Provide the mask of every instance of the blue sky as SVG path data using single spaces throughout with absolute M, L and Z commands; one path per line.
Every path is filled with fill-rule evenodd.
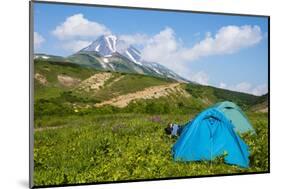
M 145 60 L 156 61 L 172 69 L 184 77 L 198 82 L 202 84 L 209 85 L 260 95 L 267 92 L 268 62 L 268 25 L 267 18 L 263 17 L 229 16 L 224 15 L 204 14 L 181 12 L 170 12 L 150 10 L 139 10 L 115 8 L 76 6 L 78 5 L 68 5 L 35 3 L 34 12 L 35 52 L 64 56 L 68 56 L 96 39 L 99 35 L 111 33 L 117 36 L 140 49 Z

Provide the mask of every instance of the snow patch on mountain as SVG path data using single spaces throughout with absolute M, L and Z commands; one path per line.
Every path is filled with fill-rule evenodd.
M 101 66 L 105 69 L 107 68 L 106 64 L 104 62 L 100 62 Z
M 36 59 L 40 58 L 45 59 L 49 59 L 50 57 L 42 55 L 37 55 L 33 57 Z
M 159 74 L 164 75 L 162 73 L 155 68 L 152 68 L 153 70 Z
M 116 43 L 117 37 L 113 35 L 108 35 L 110 36 L 105 36 L 106 41 L 108 45 L 108 46 L 112 52 L 116 52 Z
M 135 47 L 130 46 L 125 52 L 125 53 L 124 57 L 125 56 L 132 61 L 137 64 L 142 65 L 141 60 L 141 55 L 140 57 L 141 53 L 139 51 L 134 48 Z
M 127 56 L 125 56 L 135 63 L 139 65 L 142 65 L 142 63 L 136 60 L 132 54 L 127 50 L 125 52 Z
M 109 63 L 108 65 L 109 65 L 111 69 L 115 71 L 115 68 L 113 64 Z
M 104 61 L 102 62 L 108 63 L 110 61 L 106 58 L 101 59 Z
M 99 52 L 100 44 L 98 44 L 95 49 L 95 51 Z

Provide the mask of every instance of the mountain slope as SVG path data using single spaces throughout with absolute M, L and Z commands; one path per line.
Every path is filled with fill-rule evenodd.
M 171 78 L 181 82 L 190 82 L 190 81 L 180 76 L 171 70 L 160 64 L 154 62 L 150 62 L 142 60 L 141 53 L 139 50 L 131 45 L 127 45 L 126 42 L 119 39 L 113 35 L 109 35 L 105 36 L 101 36 L 98 38 L 88 46 L 73 54 L 67 57 L 61 57 L 43 54 L 36 54 L 34 58 L 37 59 L 41 59 L 51 61 L 55 61 L 75 63 L 80 65 L 94 68 L 98 70 L 105 71 L 110 71 L 128 73 L 134 73 L 164 78 Z
M 71 113 L 72 111 L 86 112 L 90 111 L 108 113 L 117 111 L 126 112 L 132 111 L 138 113 L 163 113 L 167 112 L 180 113 L 187 113 L 198 112 L 211 105 L 220 101 L 229 100 L 238 104 L 242 109 L 252 111 L 252 107 L 261 102 L 260 97 L 247 94 L 210 87 L 193 84 L 180 83 L 171 79 L 135 74 L 99 71 L 95 69 L 64 62 L 52 62 L 43 59 L 41 60 L 35 60 L 35 70 L 34 74 L 35 80 L 35 111 L 36 115 L 54 114 L 58 115 Z

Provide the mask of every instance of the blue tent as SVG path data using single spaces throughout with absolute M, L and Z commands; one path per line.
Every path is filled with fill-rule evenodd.
M 221 102 L 214 105 L 213 107 L 219 110 L 224 113 L 227 118 L 231 121 L 234 126 L 234 130 L 239 133 L 241 133 L 250 132 L 255 133 L 255 131 L 246 116 L 243 112 L 237 105 L 232 102 L 226 101 L 222 102 Z
M 173 157 L 175 161 L 193 161 L 210 160 L 214 160 L 217 156 L 225 155 L 224 161 L 229 164 L 237 165 L 243 167 L 249 167 L 249 156 L 248 147 L 243 141 L 235 132 L 232 124 L 225 116 L 222 112 L 214 108 L 209 108 L 201 113 L 194 119 L 185 126 L 179 138 L 175 144 L 172 149 Z

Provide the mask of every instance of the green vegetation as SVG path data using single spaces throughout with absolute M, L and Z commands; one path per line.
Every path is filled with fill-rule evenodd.
M 60 75 L 65 75 L 78 79 L 82 80 L 87 78 L 96 73 L 98 72 L 94 70 L 93 69 L 81 67 L 75 64 L 68 63 L 54 62 L 50 62 L 43 60 L 36 60 L 35 63 L 35 72 L 45 77 L 47 81 L 47 84 L 45 85 L 40 84 L 37 80 L 34 80 L 35 96 L 35 100 L 40 99 L 47 99 L 56 97 L 60 95 L 60 93 L 68 90 L 70 89 L 58 83 L 57 76 Z
M 262 98 L 260 97 L 244 93 L 237 92 L 213 87 L 209 86 L 205 86 L 194 84 L 190 84 L 186 86 L 186 89 L 193 97 L 198 98 L 207 99 L 212 102 L 229 101 L 235 102 L 235 103 L 241 107 L 241 108 L 246 109 L 256 104 L 260 101 L 264 100 L 263 96 Z
M 83 66 L 92 67 L 96 67 L 94 68 L 98 69 L 102 70 L 103 69 L 99 63 L 97 59 L 92 56 L 85 54 L 75 54 L 75 56 L 73 55 L 67 58 L 68 61 L 76 63 Z
M 251 115 L 250 117 L 257 132 L 256 136 L 245 135 L 244 138 L 251 148 L 251 165 L 249 169 L 245 169 L 230 165 L 224 164 L 220 158 L 212 162 L 195 162 L 189 163 L 173 162 L 170 150 L 175 140 L 168 137 L 164 134 L 164 128 L 168 122 L 173 121 L 173 122 L 184 123 L 192 117 L 189 115 L 173 115 L 169 114 L 153 116 L 145 114 L 133 114 L 90 115 L 78 116 L 73 115 L 64 117 L 56 120 L 63 120 L 64 122 L 58 129 L 48 129 L 35 132 L 34 158 L 35 160 L 35 173 L 34 180 L 36 185 L 57 184 L 67 184 L 108 181 L 138 179 L 146 179 L 185 176 L 209 175 L 216 174 L 227 174 L 247 172 L 267 171 L 268 167 L 267 154 L 268 150 L 267 131 L 267 115 Z M 54 124 L 52 120 L 45 120 L 47 125 Z
M 70 63 L 50 62 L 38 59 L 35 63 L 35 72 L 45 77 L 47 83 L 43 84 L 35 79 L 35 98 L 34 111 L 35 119 L 34 148 L 34 184 L 38 186 L 60 184 L 72 184 L 124 180 L 148 179 L 187 176 L 192 176 L 254 172 L 263 172 L 268 171 L 268 113 L 259 113 L 252 111 L 252 107 L 259 103 L 264 103 L 268 98 L 261 97 L 193 84 L 181 84 L 182 89 L 186 90 L 190 96 L 181 94 L 175 91 L 167 96 L 163 96 L 159 98 L 145 99 L 134 101 L 124 108 L 119 108 L 107 105 L 97 108 L 95 104 L 119 95 L 135 92 L 151 86 L 170 84 L 176 81 L 165 79 L 133 74 L 111 73 L 112 77 L 98 90 L 88 92 L 79 90 L 78 85 L 70 86 L 62 85 L 58 80 L 57 75 L 65 75 L 81 81 L 101 72 L 90 68 L 78 66 Z M 244 134 L 242 137 L 251 149 L 250 168 L 246 169 L 223 163 L 222 156 L 211 162 L 191 162 L 187 163 L 172 161 L 171 148 L 177 138 L 170 138 L 164 133 L 164 129 L 169 122 L 184 124 L 195 115 L 207 107 L 222 100 L 229 100 L 238 104 L 247 114 L 256 131 L 257 135 Z

